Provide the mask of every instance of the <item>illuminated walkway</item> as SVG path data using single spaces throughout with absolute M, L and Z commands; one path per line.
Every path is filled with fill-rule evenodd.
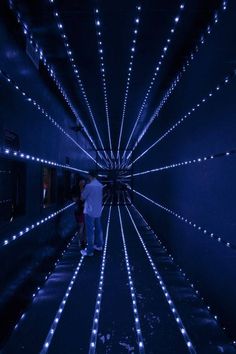
M 60 354 L 89 353 L 171 353 L 175 354 L 196 353 L 214 354 L 219 353 L 236 353 L 236 351 L 194 290 L 166 252 L 135 207 L 106 207 L 103 216 L 103 224 L 106 241 L 103 253 L 96 253 L 94 257 L 88 258 L 79 257 L 78 240 L 74 238 L 55 270 L 35 298 L 33 303 L 21 320 L 2 353 L 47 353 Z

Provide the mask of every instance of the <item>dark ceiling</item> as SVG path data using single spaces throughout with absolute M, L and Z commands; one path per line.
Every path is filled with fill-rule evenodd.
M 13 10 L 27 30 L 27 36 L 32 35 L 33 43 L 37 43 L 42 50 L 48 64 L 53 68 L 55 75 L 86 128 L 93 138 L 96 146 L 101 149 L 101 140 L 105 149 L 109 149 L 108 119 L 110 126 L 111 145 L 114 151 L 118 146 L 123 113 L 124 124 L 122 133 L 120 148 L 124 150 L 136 120 L 137 124 L 128 148 L 132 148 L 145 125 L 150 119 L 164 94 L 191 52 L 199 42 L 200 36 L 210 22 L 214 19 L 213 15 L 222 2 L 215 0 L 189 0 L 185 2 L 177 0 L 147 0 L 143 1 L 131 0 L 123 0 L 116 2 L 109 0 L 98 1 L 84 0 L 20 0 L 11 2 Z M 137 119 L 147 91 L 149 94 L 137 122 Z M 127 93 L 127 105 L 124 111 L 125 95 L 129 76 L 130 80 Z M 149 93 L 148 88 L 156 71 L 156 80 Z M 94 122 L 96 122 L 101 139 L 99 139 Z M 132 60 L 132 69 L 128 77 L 130 62 Z M 105 86 L 102 80 L 103 68 L 104 72 Z M 105 98 L 107 98 L 107 112 L 105 108 Z M 168 45 L 166 52 L 162 50 Z M 157 73 L 157 66 L 161 67 Z M 137 28 L 138 32 L 134 33 Z

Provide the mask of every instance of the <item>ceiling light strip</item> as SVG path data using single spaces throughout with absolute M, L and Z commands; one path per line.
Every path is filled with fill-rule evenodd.
M 3 242 L 0 243 L 0 247 L 8 246 L 8 245 L 22 237 L 26 234 L 37 228 L 46 222 L 47 222 L 51 220 L 69 208 L 75 205 L 75 203 L 74 202 L 52 213 L 38 221 L 33 224 L 29 225 L 16 233 L 13 235 L 9 237 L 4 239 Z
M 222 1 L 222 6 L 220 10 L 215 12 L 213 18 L 213 23 L 208 25 L 206 29 L 200 37 L 200 39 L 192 51 L 184 64 L 181 69 L 172 82 L 169 88 L 164 95 L 161 101 L 158 105 L 154 113 L 149 121 L 136 141 L 133 150 L 137 147 L 140 142 L 154 120 L 158 117 L 161 110 L 166 103 L 180 81 L 184 74 L 190 66 L 192 61 L 194 60 L 197 54 L 200 50 L 201 46 L 205 45 L 207 38 L 212 32 L 213 28 L 218 24 L 220 11 L 223 13 L 227 8 L 227 1 Z M 129 154 L 127 158 L 128 159 L 129 159 L 131 155 Z
M 93 320 L 92 330 L 90 340 L 89 350 L 89 354 L 95 354 L 96 352 L 97 337 L 98 335 L 99 320 L 101 308 L 101 304 L 103 291 L 104 279 L 104 275 L 106 263 L 107 246 L 108 242 L 109 231 L 110 223 L 111 210 L 111 206 L 110 205 L 106 232 L 106 236 L 104 248 L 103 253 L 101 269 L 99 283 L 97 296 L 96 301 L 95 310 Z
M 133 33 L 131 45 L 130 50 L 130 56 L 129 61 L 128 74 L 126 84 L 123 106 L 123 107 L 120 130 L 118 143 L 117 154 L 117 158 L 120 159 L 119 152 L 120 149 L 123 130 L 125 116 L 126 112 L 128 96 L 129 94 L 130 84 L 131 80 L 135 54 L 136 50 L 136 46 L 138 33 L 140 21 L 140 16 L 141 8 L 140 1 L 138 1 L 138 5 L 136 7 L 136 13 L 134 23 L 134 28 L 132 32 Z
M 129 166 L 130 167 L 146 154 L 148 152 L 164 139 L 178 127 L 187 119 L 192 116 L 195 112 L 199 110 L 199 108 L 207 102 L 215 95 L 224 88 L 235 78 L 236 72 L 235 70 L 234 72 L 224 78 L 224 80 L 214 88 L 196 104 L 183 116 L 173 125 L 160 137 L 152 144 L 139 155 L 137 157 Z
M 129 262 L 129 258 L 124 234 L 122 218 L 121 217 L 120 207 L 118 204 L 118 209 L 120 224 L 122 238 L 124 251 L 125 255 L 125 260 L 128 277 L 129 286 L 131 295 L 132 303 L 134 318 L 136 334 L 139 351 L 140 354 L 145 354 L 144 343 L 141 328 L 139 316 L 138 312 L 137 303 L 133 280 L 132 281 L 131 267 Z
M 78 64 L 76 64 L 75 57 L 72 50 L 67 34 L 66 34 L 62 20 L 58 10 L 55 4 L 55 0 L 49 0 L 49 4 L 50 2 L 52 4 L 54 17 L 56 21 L 58 29 L 59 29 L 59 33 L 63 42 L 68 58 L 68 59 L 71 64 L 74 75 L 79 86 L 90 117 L 92 121 L 99 140 L 101 146 L 103 151 L 105 154 L 106 158 L 108 158 L 108 156 L 105 150 L 103 142 L 96 123 L 96 119 L 95 118 L 90 104 L 88 98 L 83 82 L 81 78 L 80 72 Z M 100 157 L 104 159 L 104 157 L 103 156 L 99 150 L 97 150 Z
M 76 111 L 74 107 L 65 90 L 57 77 L 56 72 L 52 65 L 49 64 L 47 60 L 43 50 L 38 43 L 34 38 L 31 31 L 29 30 L 29 26 L 26 21 L 22 19 L 22 16 L 20 12 L 17 8 L 13 0 L 9 0 L 9 6 L 13 13 L 15 14 L 17 21 L 21 26 L 22 31 L 24 36 L 29 39 L 30 43 L 34 49 L 37 54 L 39 53 L 39 57 L 44 66 L 48 73 L 50 78 L 53 80 L 58 90 L 61 94 L 65 102 L 73 114 L 77 121 L 85 132 L 88 138 L 96 150 L 98 149 L 94 141 L 88 131 L 80 116 Z
M 158 76 L 161 67 L 166 56 L 171 42 L 175 32 L 178 24 L 179 24 L 180 18 L 185 6 L 183 2 L 182 1 L 178 9 L 178 14 L 174 17 L 172 25 L 167 38 L 165 41 L 160 57 L 157 61 L 151 81 L 147 90 L 143 101 L 137 117 L 129 138 L 124 151 L 123 157 L 123 159 L 128 148 L 131 140 L 138 123 L 140 120 L 144 109 L 147 103 L 147 101 L 154 86 L 154 84 Z
M 176 212 L 164 206 L 159 203 L 154 201 L 148 197 L 141 193 L 136 190 L 132 189 L 133 192 L 142 197 L 151 203 L 155 205 L 166 212 L 174 216 L 181 221 L 189 225 L 194 228 L 205 236 L 207 236 L 212 239 L 225 246 L 235 251 L 236 249 L 236 245 L 232 244 L 232 243 L 225 240 L 220 236 L 216 235 L 208 230 Z M 127 187 L 130 189 L 129 185 Z
M 0 69 L 0 73 L 9 84 L 17 91 L 22 95 L 24 99 L 32 105 L 45 117 L 58 129 L 66 136 L 82 151 L 100 167 L 103 168 L 103 166 L 96 161 L 80 144 L 76 142 L 76 140 L 65 131 L 52 117 L 41 105 L 24 91 L 14 80 L 9 77 L 9 75 L 4 72 Z
M 110 123 L 109 111 L 108 100 L 108 96 L 106 78 L 106 73 L 104 61 L 104 49 L 102 35 L 102 27 L 100 15 L 100 11 L 97 7 L 94 12 L 95 12 L 95 20 L 96 30 L 98 49 L 98 54 L 99 58 L 100 66 L 102 81 L 103 90 L 105 106 L 105 109 L 107 124 L 108 133 L 109 145 L 111 153 L 111 158 L 114 159 L 111 136 Z
M 154 263 L 152 258 L 145 244 L 141 235 L 138 230 L 137 226 L 135 223 L 128 207 L 126 205 L 126 209 L 128 213 L 134 227 L 148 259 L 156 278 L 163 293 L 165 297 L 171 311 L 173 315 L 178 328 L 183 337 L 189 353 L 193 354 L 197 353 L 189 336 L 184 325 L 182 320 L 174 303 L 161 276 L 155 264 Z

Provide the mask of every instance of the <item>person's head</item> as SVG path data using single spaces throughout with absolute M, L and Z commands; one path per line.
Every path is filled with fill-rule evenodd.
M 97 174 L 96 170 L 90 170 L 88 176 L 90 182 L 97 178 Z
M 82 188 L 84 187 L 86 182 L 85 179 L 80 179 L 79 182 L 79 187 Z

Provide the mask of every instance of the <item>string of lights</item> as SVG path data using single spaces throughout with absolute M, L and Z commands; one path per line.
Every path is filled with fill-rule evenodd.
M 100 11 L 97 7 L 95 10 L 95 21 L 97 38 L 98 50 L 99 59 L 100 63 L 100 67 L 102 79 L 103 90 L 105 106 L 106 117 L 107 123 L 109 146 L 111 153 L 111 157 L 114 158 L 111 136 L 110 123 L 109 110 L 108 101 L 107 88 L 106 77 L 106 73 L 104 61 L 104 50 L 102 36 L 102 32 L 101 27 L 102 27 L 100 15 Z
M 146 91 L 144 99 L 141 105 L 141 107 L 139 111 L 132 130 L 127 143 L 123 154 L 123 159 L 125 156 L 125 154 L 128 148 L 133 135 L 138 123 L 140 120 L 148 99 L 151 93 L 160 70 L 164 60 L 167 54 L 173 36 L 179 23 L 182 11 L 183 11 L 185 6 L 184 3 L 181 3 L 178 9 L 178 13 L 174 18 L 173 24 L 171 24 L 171 28 L 166 39 L 163 47 L 161 53 L 160 58 L 158 58 L 157 63 L 155 66 L 154 72 L 151 80 L 147 90 Z
M 140 154 L 133 161 L 128 167 L 130 167 L 135 163 L 158 144 L 172 132 L 178 127 L 187 119 L 192 116 L 195 112 L 199 110 L 199 108 L 210 100 L 214 95 L 218 94 L 218 92 L 224 88 L 235 78 L 236 72 L 234 72 L 229 75 L 226 76 L 222 82 L 217 85 L 205 96 L 201 98 L 199 102 L 192 107 L 189 111 L 178 120 L 163 134 L 153 143 Z
M 218 24 L 219 20 L 220 12 L 224 13 L 227 8 L 227 1 L 223 0 L 220 10 L 215 12 L 213 18 L 213 22 L 211 22 L 203 32 L 198 41 L 196 45 L 191 52 L 186 61 L 170 85 L 169 89 L 167 90 L 162 99 L 155 110 L 154 113 L 144 128 L 142 132 L 139 136 L 134 145 L 133 150 L 134 151 L 153 122 L 158 117 L 161 110 L 166 103 L 176 87 L 183 75 L 187 70 L 190 66 L 194 59 L 196 58 L 197 54 L 200 50 L 201 46 L 205 45 L 207 41 L 207 37 L 211 34 L 214 27 Z M 129 153 L 127 160 L 131 157 Z
M 77 232 L 75 235 L 67 245 L 63 251 L 57 259 L 55 263 L 54 264 L 54 271 L 49 271 L 47 275 L 45 276 L 43 285 L 42 286 L 38 286 L 36 290 L 32 295 L 32 298 L 33 302 L 36 301 L 40 291 L 41 290 L 45 287 L 47 283 L 50 279 L 52 275 L 54 275 L 55 272 L 58 265 L 59 266 L 61 261 L 62 261 L 68 250 L 68 249 L 71 245 L 71 244 L 77 235 Z M 27 313 L 27 309 L 21 316 L 19 320 L 15 326 L 14 329 L 15 330 L 19 327 L 23 320 L 25 320 Z
M 0 147 L 0 153 L 4 153 L 2 154 L 13 156 L 13 157 L 23 159 L 32 161 L 40 163 L 47 164 L 52 166 L 59 167 L 70 170 L 87 174 L 88 172 L 89 171 L 79 169 L 68 165 L 62 164 L 48 160 L 38 157 L 33 156 L 26 153 L 20 152 L 22 151 L 17 151 L 7 148 Z
M 105 168 L 95 160 L 78 142 L 58 124 L 56 120 L 52 118 L 52 116 L 35 100 L 24 91 L 13 79 L 9 77 L 9 75 L 4 72 L 4 71 L 0 69 L 0 73 L 9 84 L 24 97 L 24 99 L 32 105 L 45 117 L 49 120 L 51 124 L 52 124 L 58 129 L 68 138 L 82 151 L 100 167 Z
M 43 50 L 33 36 L 32 31 L 30 31 L 29 26 L 23 18 L 22 20 L 22 16 L 20 12 L 13 0 L 9 0 L 9 6 L 15 15 L 18 23 L 21 25 L 22 32 L 26 39 L 29 38 L 30 43 L 34 50 L 37 55 L 39 52 L 39 57 L 44 66 L 48 72 L 49 76 L 54 82 L 58 90 L 61 94 L 65 103 L 66 103 L 76 119 L 79 123 L 86 134 L 88 138 L 97 151 L 97 146 L 89 133 L 84 123 L 74 107 L 66 92 L 58 78 L 55 69 L 51 64 L 49 64 Z
M 96 123 L 96 119 L 95 118 L 90 104 L 88 98 L 83 82 L 81 78 L 79 67 L 76 61 L 67 35 L 65 31 L 64 25 L 58 10 L 55 4 L 55 0 L 49 0 L 49 3 L 52 5 L 53 9 L 53 14 L 56 21 L 60 36 L 63 42 L 68 58 L 68 59 L 71 64 L 73 73 L 74 73 L 77 82 L 79 86 L 86 106 L 90 117 L 92 121 L 97 135 L 101 146 L 106 158 L 108 159 L 109 158 L 105 150 L 103 142 Z M 99 156 L 104 159 L 105 163 L 108 163 L 99 150 L 98 152 Z
M 236 149 L 232 149 L 234 150 L 229 150 L 225 152 L 221 153 L 213 154 L 206 156 L 200 157 L 193 159 L 175 163 L 157 168 L 152 169 L 140 172 L 135 173 L 132 175 L 127 175 L 124 177 L 128 178 L 132 176 L 139 176 L 162 171 L 175 168 L 177 167 L 181 167 L 186 166 L 191 164 L 191 165 L 195 164 L 196 165 L 203 163 L 207 161 L 210 161 L 217 158 L 228 157 L 236 154 Z
M 175 319 L 177 326 L 181 333 L 188 348 L 189 353 L 194 354 L 196 354 L 196 351 L 188 334 L 180 316 L 176 307 L 167 289 L 166 285 L 163 280 L 155 264 L 154 263 L 152 258 L 145 244 L 141 235 L 138 230 L 137 225 L 136 225 L 128 207 L 126 205 L 126 209 L 128 213 L 134 227 L 140 240 L 148 259 L 156 278 L 157 278 L 159 285 L 163 292 L 171 311 Z
M 0 153 L 16 158 L 32 161 L 39 163 L 45 164 L 66 169 L 78 172 L 86 173 L 87 175 L 88 171 L 79 169 L 65 164 L 62 164 L 55 162 L 42 158 L 30 155 L 31 154 L 20 152 L 22 151 L 16 151 L 8 148 L 0 147 Z
M 65 294 L 57 312 L 54 319 L 42 348 L 40 352 L 40 354 L 44 354 L 48 352 L 49 347 L 52 341 L 54 334 L 56 330 L 66 304 L 74 284 L 76 280 L 80 270 L 82 264 L 85 256 L 81 256 L 80 260 L 74 272 L 71 280 Z
M 137 305 L 136 295 L 135 293 L 134 284 L 132 279 L 131 270 L 126 244 L 124 233 L 123 226 L 122 218 L 121 217 L 120 207 L 118 204 L 118 209 L 120 224 L 122 238 L 124 251 L 125 254 L 126 270 L 127 268 L 129 286 L 132 300 L 133 311 L 134 317 L 136 334 L 138 343 L 139 352 L 140 354 L 144 354 L 145 353 L 144 344 L 140 323 Z
M 65 294 L 60 304 L 57 312 L 50 328 L 47 336 L 40 352 L 40 354 L 46 354 L 48 351 L 53 338 L 60 320 L 63 312 L 66 305 L 71 292 L 77 278 L 83 262 L 84 260 L 84 256 L 81 256 L 81 257 L 77 266 L 73 274 Z M 102 211 L 104 208 L 103 206 Z
M 101 306 L 102 297 L 104 280 L 104 274 L 106 262 L 107 247 L 108 241 L 110 223 L 111 209 L 111 205 L 109 209 L 109 210 L 107 226 L 106 231 L 105 245 L 104 246 L 102 261 L 100 276 L 98 290 L 95 307 L 95 310 L 93 320 L 92 330 L 90 340 L 89 350 L 89 354 L 93 354 L 96 353 L 96 347 L 98 332 L 99 321 Z
M 174 216 L 178 219 L 187 224 L 191 226 L 200 232 L 205 236 L 207 236 L 230 249 L 235 250 L 236 250 L 236 245 L 232 244 L 232 243 L 225 240 L 220 236 L 216 235 L 208 230 L 192 221 L 187 218 L 168 208 L 153 200 L 141 193 L 136 190 L 132 189 L 133 192 L 142 197 L 151 203 L 155 205 L 161 209 Z M 128 188 L 130 188 L 129 185 Z
M 157 240 L 158 245 L 162 248 L 166 255 L 169 259 L 171 263 L 175 265 L 185 281 L 187 281 L 187 282 L 195 292 L 197 296 L 199 296 L 204 303 L 205 304 L 206 304 L 206 300 L 200 295 L 200 291 L 196 289 L 196 287 L 183 270 L 177 263 L 173 256 L 169 253 L 167 249 L 162 243 L 162 242 L 157 235 L 153 230 L 144 217 L 136 207 L 135 208 L 134 204 L 131 205 L 134 210 L 139 216 L 142 219 L 145 226 L 148 231 L 151 231 Z M 210 316 L 215 318 L 213 319 L 218 322 L 218 316 L 212 313 L 212 309 L 210 305 L 205 305 L 208 311 Z M 233 345 L 235 345 L 236 341 L 233 341 Z M 225 326 L 223 329 L 225 330 Z
M 2 199 L 4 200 L 0 200 L 0 204 L 5 204 L 13 202 L 12 201 L 12 199 Z
M 131 80 L 134 61 L 135 54 L 136 50 L 136 45 L 140 20 L 140 15 L 141 9 L 140 2 L 136 7 L 136 13 L 135 17 L 133 35 L 131 43 L 130 54 L 128 72 L 125 91 L 122 114 L 120 130 L 118 144 L 117 153 L 117 157 L 120 161 L 119 151 L 120 149 L 122 136 L 125 117 L 129 92 Z
M 74 205 L 76 204 L 73 202 L 66 206 L 62 208 L 61 208 L 55 212 L 54 212 L 32 224 L 24 228 L 13 235 L 6 238 L 2 243 L 1 241 L 0 247 L 5 246 L 6 246 L 24 236 L 24 235 L 37 228 L 46 222 L 52 219 Z

